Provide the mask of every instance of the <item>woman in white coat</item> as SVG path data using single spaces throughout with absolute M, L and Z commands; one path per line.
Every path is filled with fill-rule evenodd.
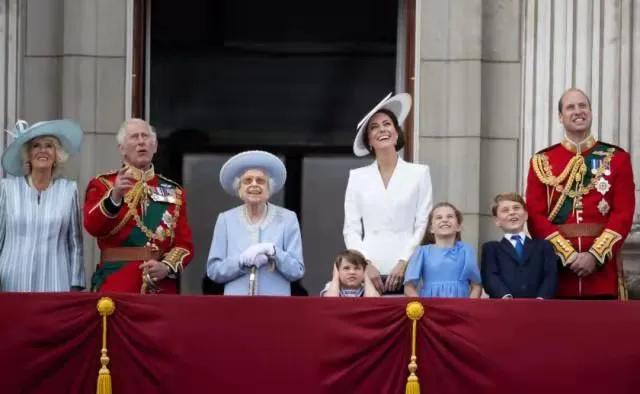
M 367 166 L 351 170 L 345 196 L 345 218 L 343 232 L 346 248 L 360 251 L 369 261 L 367 272 L 373 283 L 380 292 L 401 294 L 404 274 L 407 263 L 423 237 L 426 229 L 428 215 L 432 206 L 432 185 L 428 166 L 405 162 L 397 153 L 404 145 L 404 136 L 400 125 L 405 119 L 411 107 L 411 97 L 404 93 L 392 97 L 388 96 L 363 118 L 359 125 L 353 148 L 356 157 L 371 154 L 375 157 L 375 161 Z

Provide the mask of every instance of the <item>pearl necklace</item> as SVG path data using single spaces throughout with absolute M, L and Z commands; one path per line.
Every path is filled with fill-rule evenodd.
M 262 224 L 267 216 L 268 208 L 268 204 L 265 204 L 265 208 L 262 215 L 259 219 L 254 222 L 250 217 L 248 213 L 247 205 L 244 205 L 243 212 L 246 220 L 249 225 L 254 226 L 258 226 Z

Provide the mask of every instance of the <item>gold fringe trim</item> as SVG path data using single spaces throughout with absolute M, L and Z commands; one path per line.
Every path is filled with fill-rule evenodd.
M 419 380 L 416 374 L 417 368 L 416 346 L 417 322 L 424 314 L 424 308 L 420 302 L 413 301 L 407 304 L 406 311 L 407 317 L 412 320 L 412 341 L 410 362 L 408 366 L 408 369 L 410 373 L 406 385 L 405 394 L 420 394 L 420 389 Z
M 112 387 L 110 371 L 107 366 L 110 360 L 107 354 L 107 317 L 115 312 L 115 304 L 111 298 L 107 297 L 103 297 L 98 300 L 97 309 L 102 318 L 102 345 L 100 361 L 101 365 L 98 377 L 96 394 L 112 394 Z

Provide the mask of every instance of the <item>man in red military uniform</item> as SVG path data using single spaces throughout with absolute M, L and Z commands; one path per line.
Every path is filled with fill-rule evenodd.
M 111 291 L 153 293 L 177 293 L 179 274 L 193 257 L 192 237 L 186 215 L 186 199 L 183 189 L 176 183 L 155 173 L 152 160 L 157 148 L 156 134 L 148 123 L 139 119 L 131 119 L 124 123 L 117 135 L 119 149 L 123 159 L 124 167 L 93 178 L 88 184 L 84 207 L 84 226 L 89 233 L 96 237 L 101 253 L 100 263 L 92 280 L 92 286 L 95 291 Z
M 531 236 L 547 239 L 551 242 L 563 266 L 559 271 L 557 296 L 567 298 L 626 298 L 622 269 L 618 253 L 631 228 L 635 206 L 635 188 L 629 154 L 619 147 L 596 140 L 591 134 L 592 113 L 590 101 L 584 93 L 577 89 L 569 89 L 561 97 L 558 107 L 560 120 L 566 131 L 563 141 L 539 152 L 531 158 L 526 194 L 529 216 L 528 225 Z

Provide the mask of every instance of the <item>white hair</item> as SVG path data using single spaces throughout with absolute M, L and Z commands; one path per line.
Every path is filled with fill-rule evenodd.
M 239 197 L 239 194 L 241 179 L 248 171 L 253 170 L 259 170 L 264 174 L 267 179 L 268 197 L 270 198 L 275 187 L 275 182 L 267 172 L 260 168 L 249 168 L 244 171 L 239 176 L 235 177 L 232 186 L 235 192 Z
M 136 123 L 140 122 L 144 123 L 147 127 L 154 140 L 157 141 L 157 135 L 153 126 L 152 126 L 147 122 L 142 119 L 137 118 L 133 118 L 124 121 L 121 125 L 116 135 L 116 139 L 118 144 L 120 145 L 124 143 L 125 136 L 128 128 L 131 123 Z
M 52 135 L 45 135 L 36 137 L 28 141 L 21 146 L 21 156 L 23 160 L 25 167 L 25 174 L 29 176 L 32 170 L 30 162 L 30 153 L 32 140 L 33 141 L 37 139 L 47 138 L 51 138 L 53 142 L 55 148 L 56 156 L 53 165 L 52 173 L 55 177 L 60 174 L 62 169 L 62 165 L 69 159 L 69 155 L 63 147 L 60 142 L 58 138 Z

